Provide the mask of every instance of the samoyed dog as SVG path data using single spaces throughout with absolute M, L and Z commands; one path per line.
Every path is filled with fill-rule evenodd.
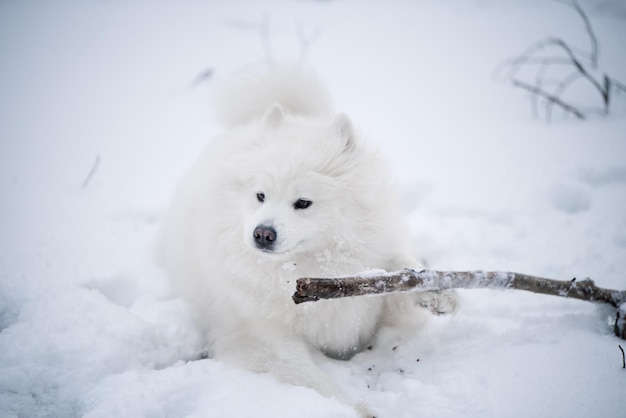
M 358 297 L 296 305 L 292 300 L 297 278 L 305 277 L 335 277 L 354 274 L 372 269 L 397 270 L 405 268 L 420 269 L 388 167 L 379 153 L 362 139 L 346 114 L 334 114 L 326 91 L 316 77 L 304 70 L 276 69 L 231 83 L 218 96 L 217 113 L 226 128 L 224 133 L 212 141 L 183 180 L 175 195 L 163 225 L 159 248 L 160 259 L 177 295 L 187 301 L 206 339 L 207 350 L 213 358 L 259 372 L 270 373 L 281 381 L 314 389 L 322 394 L 349 403 L 330 379 L 315 363 L 315 351 L 334 358 L 347 359 L 369 345 L 380 326 L 417 321 L 425 299 L 414 293 L 371 297 Z M 439 310 L 450 310 L 454 300 L 433 295 L 427 303 Z

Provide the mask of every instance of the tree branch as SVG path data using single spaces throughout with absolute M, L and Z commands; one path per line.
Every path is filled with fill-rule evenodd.
M 573 72 L 567 77 L 562 80 L 561 81 L 551 95 L 554 99 L 549 99 L 547 104 L 545 108 L 546 116 L 547 121 L 550 121 L 552 116 L 552 109 L 554 104 L 558 102 L 562 102 L 561 96 L 566 89 L 575 81 L 581 76 L 578 72 Z
M 609 304 L 618 309 L 614 329 L 615 335 L 626 340 L 626 307 L 626 291 L 598 288 L 591 279 L 560 281 L 523 274 L 510 272 L 461 271 L 457 272 L 426 270 L 417 271 L 406 269 L 394 273 L 378 272 L 349 277 L 325 279 L 321 278 L 301 278 L 297 280 L 296 290 L 292 297 L 296 304 L 323 299 L 331 299 L 366 295 L 413 291 L 433 291 L 451 289 L 474 289 L 481 288 L 514 289 L 543 294 Z
M 597 79 L 587 67 L 596 70 L 598 66 L 599 52 L 599 43 L 588 16 L 576 0 L 568 0 L 559 2 L 572 8 L 583 22 L 590 44 L 589 52 L 570 46 L 564 39 L 557 37 L 548 37 L 532 44 L 521 54 L 514 58 L 507 60 L 496 70 L 496 74 L 504 73 L 504 77 L 510 80 L 514 86 L 521 88 L 531 93 L 531 103 L 534 116 L 538 116 L 538 103 L 545 103 L 545 112 L 546 120 L 550 121 L 553 107 L 557 106 L 563 109 L 566 114 L 572 114 L 583 120 L 588 114 L 597 114 L 608 117 L 613 90 L 617 92 L 623 91 L 623 84 L 605 74 Z M 600 95 L 602 102 L 602 110 L 593 109 L 583 109 L 568 102 L 563 96 L 572 84 L 580 78 L 584 79 Z M 572 67 L 573 72 L 565 76 L 561 81 L 556 83 L 556 89 L 551 93 L 546 78 L 548 71 L 553 67 Z M 535 71 L 534 85 L 519 78 L 528 78 L 528 74 L 521 71 Z
M 425 291 L 453 289 L 499 288 L 504 289 L 515 289 L 550 295 L 573 298 L 595 302 L 607 303 L 617 307 L 626 302 L 626 291 L 598 288 L 591 279 L 560 281 L 523 274 L 508 272 L 461 271 L 457 272 L 428 270 L 417 271 L 406 269 L 398 272 L 328 279 L 318 278 L 302 278 L 297 280 L 296 291 L 292 297 L 295 303 L 370 294 L 378 294 L 416 290 Z
M 565 111 L 570 113 L 574 115 L 579 119 L 585 119 L 585 114 L 581 111 L 575 107 L 563 101 L 559 98 L 550 93 L 547 92 L 539 87 L 517 80 L 512 80 L 512 84 L 517 87 L 524 89 L 528 91 L 534 95 L 542 97 L 550 103 L 556 104 L 560 107 Z
M 565 1 L 561 1 L 561 3 L 573 8 L 577 13 L 583 22 L 588 35 L 590 41 L 591 51 L 589 54 L 589 58 L 591 62 L 592 68 L 596 69 L 598 64 L 599 48 L 598 41 L 590 21 L 588 17 L 580 5 L 577 0 L 573 0 L 569 2 Z
M 300 48 L 300 56 L 297 62 L 301 65 L 304 65 L 308 58 L 310 48 L 313 44 L 320 36 L 322 31 L 320 27 L 315 28 L 309 35 L 306 35 L 303 27 L 301 22 L 297 22 L 296 27 L 296 34 L 299 42 Z
M 95 174 L 99 166 L 101 158 L 99 154 L 96 157 L 94 162 L 90 170 L 85 178 L 82 183 L 82 189 L 86 189 L 88 186 L 92 178 Z

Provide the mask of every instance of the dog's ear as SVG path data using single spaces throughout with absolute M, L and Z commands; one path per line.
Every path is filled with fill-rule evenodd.
M 276 128 L 280 126 L 283 122 L 285 118 L 285 113 L 282 107 L 279 103 L 273 102 L 267 109 L 262 119 L 263 125 L 272 128 Z
M 344 152 L 351 152 L 355 148 L 356 144 L 356 135 L 355 137 L 353 126 L 351 121 L 347 115 L 343 113 L 339 113 L 333 120 L 331 124 L 331 132 L 342 140 L 344 141 Z

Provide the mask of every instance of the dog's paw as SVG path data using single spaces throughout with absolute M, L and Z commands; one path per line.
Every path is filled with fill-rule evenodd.
M 451 314 L 455 312 L 458 304 L 458 294 L 453 290 L 443 290 L 441 291 L 434 291 L 420 292 L 418 298 L 418 303 L 423 307 L 438 315 L 445 314 Z

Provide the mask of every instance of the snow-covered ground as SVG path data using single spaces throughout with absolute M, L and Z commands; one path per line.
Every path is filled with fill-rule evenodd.
M 374 1 L 93 1 L 0 1 L 0 416 L 97 417 L 353 417 L 355 412 L 310 390 L 287 385 L 208 359 L 190 362 L 201 346 L 183 303 L 168 296 L 166 281 L 153 261 L 152 248 L 160 219 L 177 181 L 206 142 L 218 131 L 210 110 L 212 91 L 221 80 L 266 64 L 269 59 L 308 62 L 330 86 L 337 108 L 346 111 L 369 139 L 379 143 L 394 164 L 422 257 L 432 268 L 510 270 L 560 279 L 592 277 L 601 287 L 626 289 L 626 94 L 616 97 L 611 117 L 580 122 L 556 112 L 551 125 L 533 118 L 527 94 L 493 78 L 496 65 L 547 35 L 559 36 L 582 48 L 589 48 L 582 22 L 570 8 L 556 2 L 472 0 Z M 380 417 L 623 417 L 626 410 L 626 376 L 616 338 L 608 325 L 610 310 L 585 303 L 517 291 L 461 291 L 462 303 L 456 316 L 434 317 L 408 342 L 386 329 L 371 349 L 344 363 L 320 357 L 319 363 L 352 398 L 365 400 Z M 626 5 L 620 0 L 582 0 L 599 38 L 601 69 L 626 82 Z

